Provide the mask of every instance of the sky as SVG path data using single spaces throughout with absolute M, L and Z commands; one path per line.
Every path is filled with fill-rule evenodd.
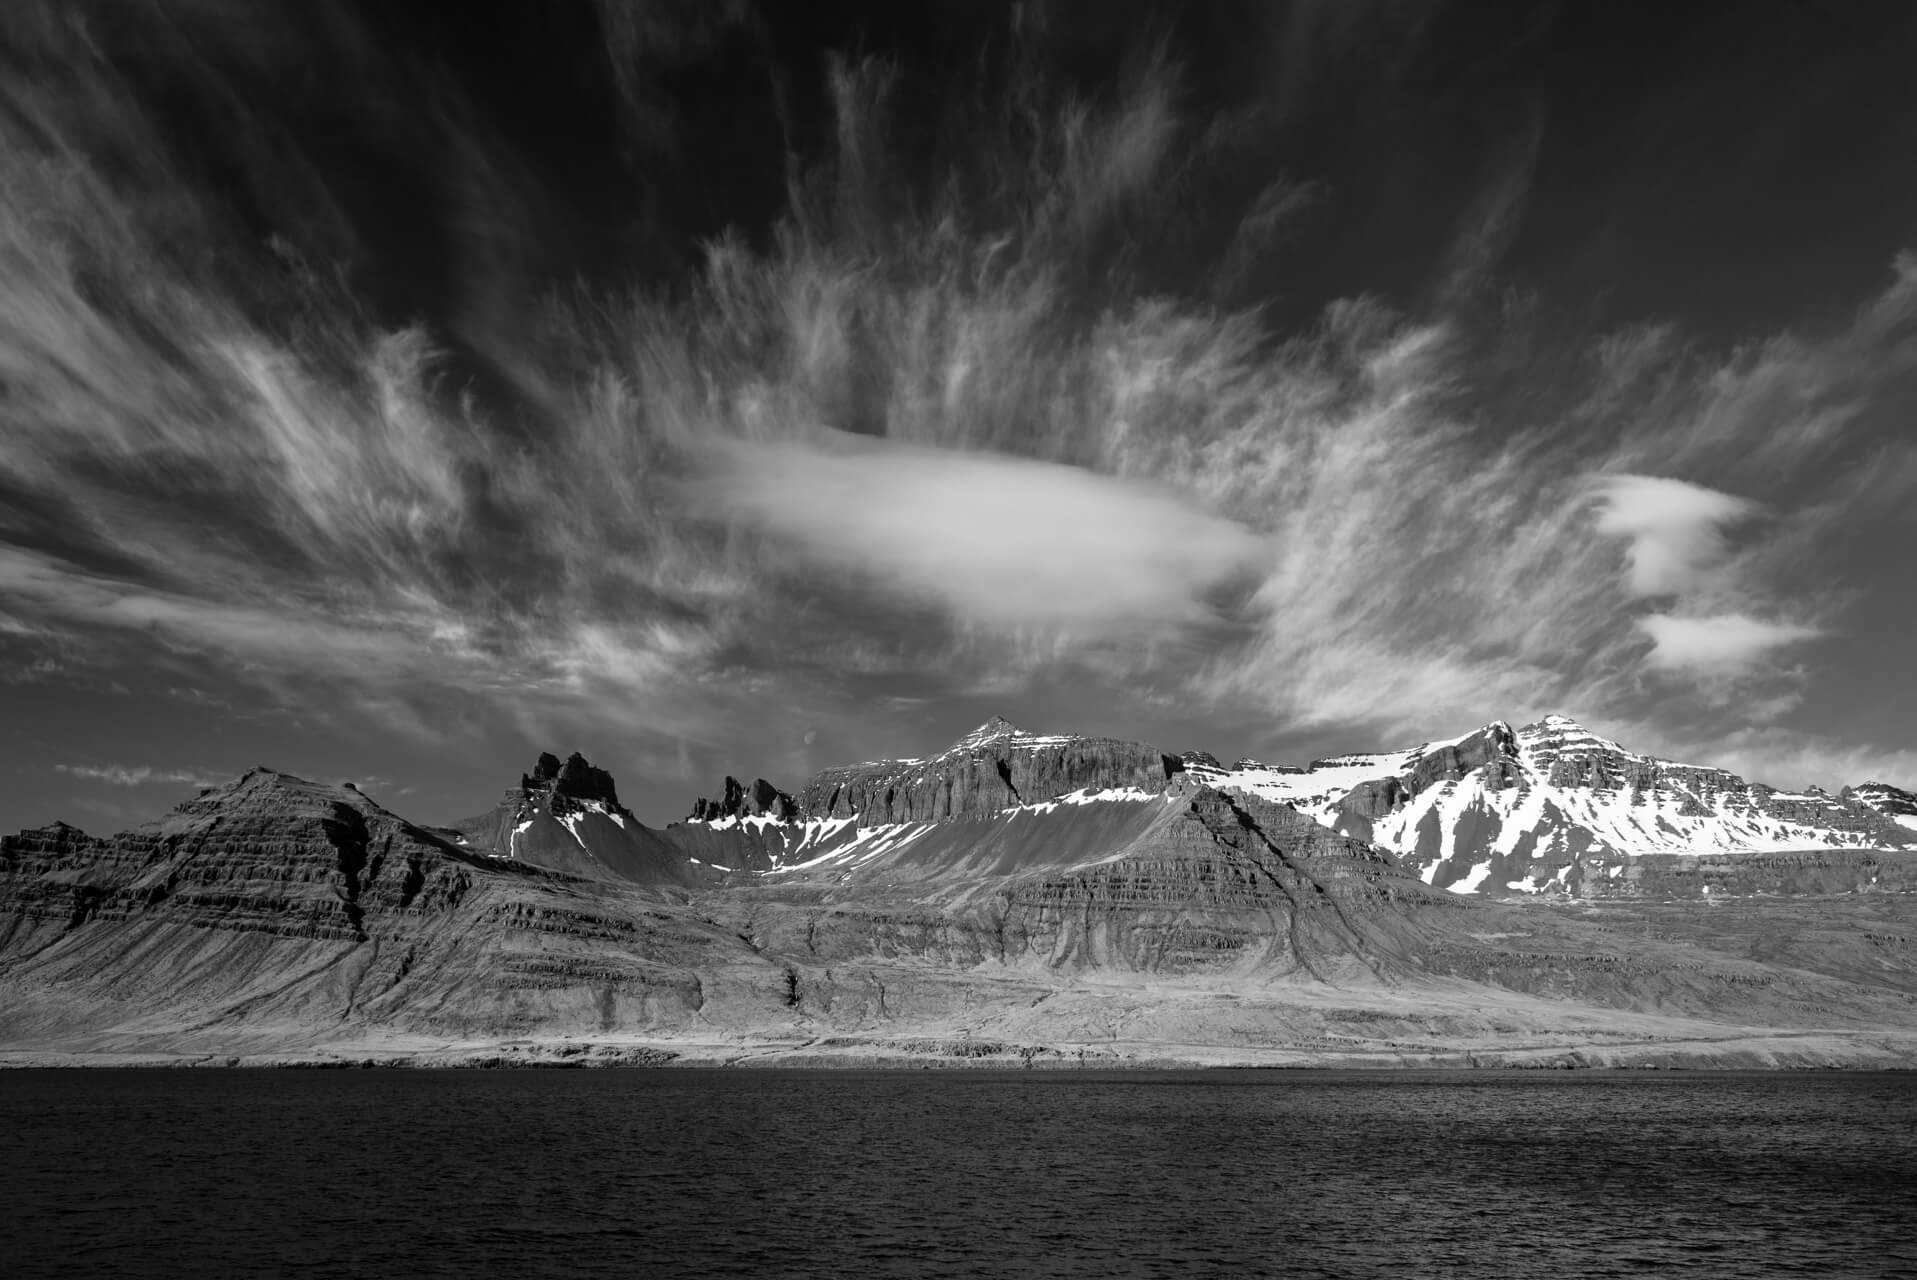
M 985 718 L 1288 763 L 1564 713 L 1630 746 L 1784 786 L 1917 781 L 1917 577 L 1917 7 L 1893 4 L 1097 3 L 760 4 L 745 0 L 421 4 L 391 0 L 11 0 L 0 23 L 0 824 L 122 829 L 255 764 L 360 786 L 407 817 L 440 822 L 486 810 L 544 750 L 587 754 L 647 823 L 674 821 L 730 773 L 796 789 L 821 766 L 937 750 Z

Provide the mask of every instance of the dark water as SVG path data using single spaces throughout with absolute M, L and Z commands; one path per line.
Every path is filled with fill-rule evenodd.
M 0 1276 L 1208 1276 L 1917 1276 L 1917 1075 L 1535 1075 L 1243 1072 L 1114 1076 L 1032 1073 L 0 1071 Z

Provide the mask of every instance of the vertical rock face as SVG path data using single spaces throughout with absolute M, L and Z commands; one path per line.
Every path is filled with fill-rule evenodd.
M 564 763 L 553 780 L 552 791 L 554 796 L 582 802 L 598 802 L 608 808 L 624 812 L 618 801 L 612 776 L 607 771 L 593 767 L 576 751 Z M 551 759 L 550 755 L 544 755 L 541 762 Z
M 682 851 L 645 826 L 619 802 L 613 777 L 575 752 L 563 763 L 552 753 L 542 753 L 533 769 L 489 812 L 455 823 L 451 829 L 465 846 L 492 855 L 592 878 L 624 880 L 642 884 L 690 884 L 698 879 Z
M 1498 721 L 1451 743 L 1435 744 L 1420 750 L 1400 780 L 1404 793 L 1410 797 L 1439 782 L 1458 780 L 1473 772 L 1482 771 L 1489 785 L 1500 787 L 1516 785 L 1518 778 L 1516 762 L 1519 751 L 1517 736 L 1508 724 Z
M 698 798 L 687 821 L 714 822 L 730 818 L 755 817 L 768 817 L 781 822 L 796 821 L 800 816 L 799 806 L 793 798 L 763 778 L 757 779 L 749 789 L 735 777 L 727 776 L 724 780 L 721 799 Z
M 1143 744 L 1106 738 L 1030 734 L 996 716 L 931 759 L 887 761 L 823 771 L 807 784 L 800 797 L 800 810 L 806 818 L 854 818 L 862 825 L 939 821 L 988 815 L 1012 806 L 1036 803 L 1075 791 L 1129 788 L 1156 791 L 1186 768 L 1183 760 Z
M 932 758 L 879 761 L 827 769 L 815 775 L 794 799 L 762 779 L 749 789 L 728 777 L 722 800 L 699 800 L 686 822 L 670 826 L 665 834 L 698 863 L 712 868 L 761 872 L 818 858 L 860 841 L 862 832 L 926 824 L 984 820 L 1018 807 L 1040 805 L 1080 792 L 1156 794 L 1187 770 L 1185 760 L 1144 744 L 1104 738 L 1031 734 L 996 716 Z

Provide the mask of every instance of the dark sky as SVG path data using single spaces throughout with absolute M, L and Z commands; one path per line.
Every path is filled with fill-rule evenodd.
M 1917 330 L 1917 11 L 1904 4 L 639 4 L 20 3 L 0 34 L 0 829 L 55 820 L 114 830 L 254 763 L 363 784 L 405 814 L 436 821 L 483 809 L 543 749 L 586 752 L 649 822 L 675 819 L 727 771 L 791 786 L 829 762 L 933 751 L 985 717 L 1288 761 L 1564 711 L 1625 742 L 1786 784 L 1917 780 L 1913 681 Z

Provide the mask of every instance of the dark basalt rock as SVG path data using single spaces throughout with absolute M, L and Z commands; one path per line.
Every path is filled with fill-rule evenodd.
M 556 792 L 580 800 L 598 800 L 610 806 L 619 806 L 612 775 L 605 770 L 593 767 L 578 753 L 574 752 L 558 772 L 552 789 Z M 542 757 L 542 763 L 550 757 Z
M 488 812 L 454 823 L 449 830 L 467 847 L 499 857 L 525 861 L 567 873 L 596 878 L 617 878 L 644 884 L 687 883 L 697 879 L 681 851 L 642 823 L 619 802 L 613 777 L 575 752 L 562 764 L 553 753 L 542 753 L 535 767 Z
M 1515 733 L 1508 724 L 1498 721 L 1455 743 L 1429 750 L 1423 754 L 1401 780 L 1408 795 L 1415 795 L 1436 782 L 1460 779 L 1474 770 L 1484 769 L 1488 784 L 1498 787 L 1515 786 L 1521 774 L 1517 766 L 1518 744 Z
M 734 777 L 728 776 L 724 779 L 722 799 L 714 801 L 703 797 L 696 800 L 687 822 L 710 822 L 730 818 L 750 816 L 769 816 L 781 822 L 796 821 L 800 816 L 799 806 L 793 798 L 763 778 L 756 779 L 749 789 Z
M 1396 810 L 1410 794 L 1403 782 L 1394 775 L 1359 783 L 1338 804 L 1339 813 L 1347 816 L 1373 820 L 1383 817 Z

